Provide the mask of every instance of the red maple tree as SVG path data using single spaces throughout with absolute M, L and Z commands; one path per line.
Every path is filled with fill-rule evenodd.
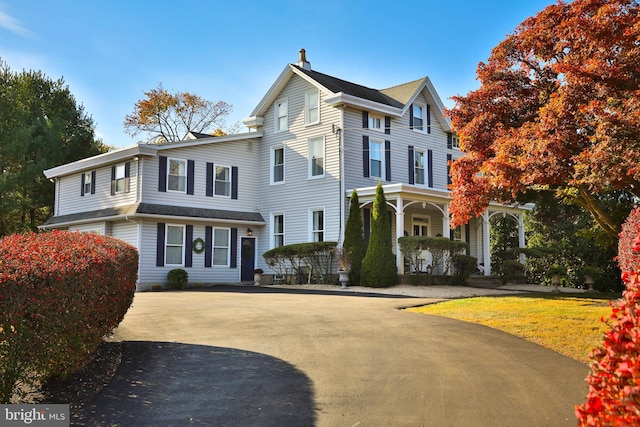
M 576 0 L 570 3 L 558 2 L 525 21 L 493 50 L 487 63 L 480 63 L 477 72 L 482 87 L 464 96 L 454 97 L 455 105 L 448 113 L 460 138 L 460 145 L 465 154 L 452 164 L 452 226 L 462 224 L 483 211 L 491 200 L 512 204 L 525 192 L 545 190 L 588 209 L 604 231 L 613 236 L 619 233 L 620 225 L 599 202 L 599 196 L 614 190 L 623 190 L 640 198 L 640 3 L 635 0 Z

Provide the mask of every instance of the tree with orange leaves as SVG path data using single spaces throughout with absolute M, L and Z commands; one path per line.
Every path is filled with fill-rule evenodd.
M 588 210 L 602 229 L 613 237 L 620 232 L 620 221 L 612 217 L 601 202 L 604 195 L 622 191 L 640 199 L 640 3 L 636 0 L 575 0 L 569 3 L 560 1 L 525 21 L 493 50 L 487 63 L 480 63 L 477 72 L 482 87 L 464 96 L 454 97 L 455 105 L 449 112 L 454 128 L 460 136 L 460 145 L 465 154 L 452 165 L 452 226 L 458 225 L 481 213 L 492 199 L 506 204 L 523 200 L 523 196 L 549 190 L 566 203 L 574 203 Z
M 174 142 L 184 139 L 188 132 L 207 133 L 217 136 L 227 134 L 221 129 L 224 124 L 226 116 L 232 111 L 232 106 L 224 101 L 211 102 L 188 92 L 182 92 L 170 93 L 159 84 L 158 87 L 144 93 L 146 98 L 136 102 L 133 113 L 126 116 L 124 122 L 125 131 L 134 137 L 142 132 L 148 133 L 148 141 L 160 142 Z

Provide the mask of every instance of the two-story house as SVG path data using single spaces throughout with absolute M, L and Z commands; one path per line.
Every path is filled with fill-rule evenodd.
M 185 267 L 192 283 L 229 283 L 251 281 L 255 267 L 269 272 L 261 255 L 275 246 L 312 241 L 342 241 L 352 189 L 358 192 L 366 235 L 370 224 L 370 210 L 378 181 L 382 182 L 394 223 L 392 244 L 400 274 L 405 273 L 404 259 L 397 247 L 397 237 L 404 235 L 441 235 L 469 242 L 472 254 L 487 266 L 484 273 L 489 275 L 489 218 L 496 214 L 510 214 L 519 225 L 521 243 L 524 247 L 523 207 L 491 205 L 483 215 L 452 231 L 449 226 L 449 164 L 461 155 L 438 94 L 427 77 L 380 91 L 313 71 L 302 49 L 297 64 L 288 64 L 244 123 L 250 129 L 250 133 L 218 137 L 192 133 L 182 142 L 162 144 L 141 144 L 45 170 L 46 177 L 55 180 L 55 213 L 42 227 L 98 232 L 118 237 L 136 246 L 140 251 L 139 290 L 165 281 L 168 270 Z

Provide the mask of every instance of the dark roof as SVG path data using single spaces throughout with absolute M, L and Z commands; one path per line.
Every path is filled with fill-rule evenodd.
M 209 138 L 213 137 L 213 135 L 199 132 L 191 131 L 188 132 L 193 135 L 196 139 L 200 139 Z
M 139 203 L 118 207 L 51 217 L 41 225 L 47 227 L 67 223 L 120 216 L 143 214 L 152 215 L 197 218 L 213 220 L 246 221 L 253 222 L 265 222 L 260 213 L 254 212 L 232 211 L 217 209 L 212 209 L 185 207 L 143 203 Z
M 306 70 L 296 65 L 290 64 L 329 90 L 334 93 L 342 92 L 349 95 L 398 108 L 403 108 L 404 104 L 386 94 L 379 90 L 366 87 L 311 70 Z

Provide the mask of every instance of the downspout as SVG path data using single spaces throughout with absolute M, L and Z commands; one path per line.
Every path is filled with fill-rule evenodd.
M 337 131 L 339 142 L 339 158 L 340 168 L 339 189 L 340 193 L 339 204 L 340 213 L 339 232 L 338 246 L 341 247 L 344 241 L 345 213 L 345 179 L 344 175 L 345 171 L 345 164 L 344 134 L 345 130 L 344 125 L 344 105 L 340 105 L 340 113 L 339 128 Z

